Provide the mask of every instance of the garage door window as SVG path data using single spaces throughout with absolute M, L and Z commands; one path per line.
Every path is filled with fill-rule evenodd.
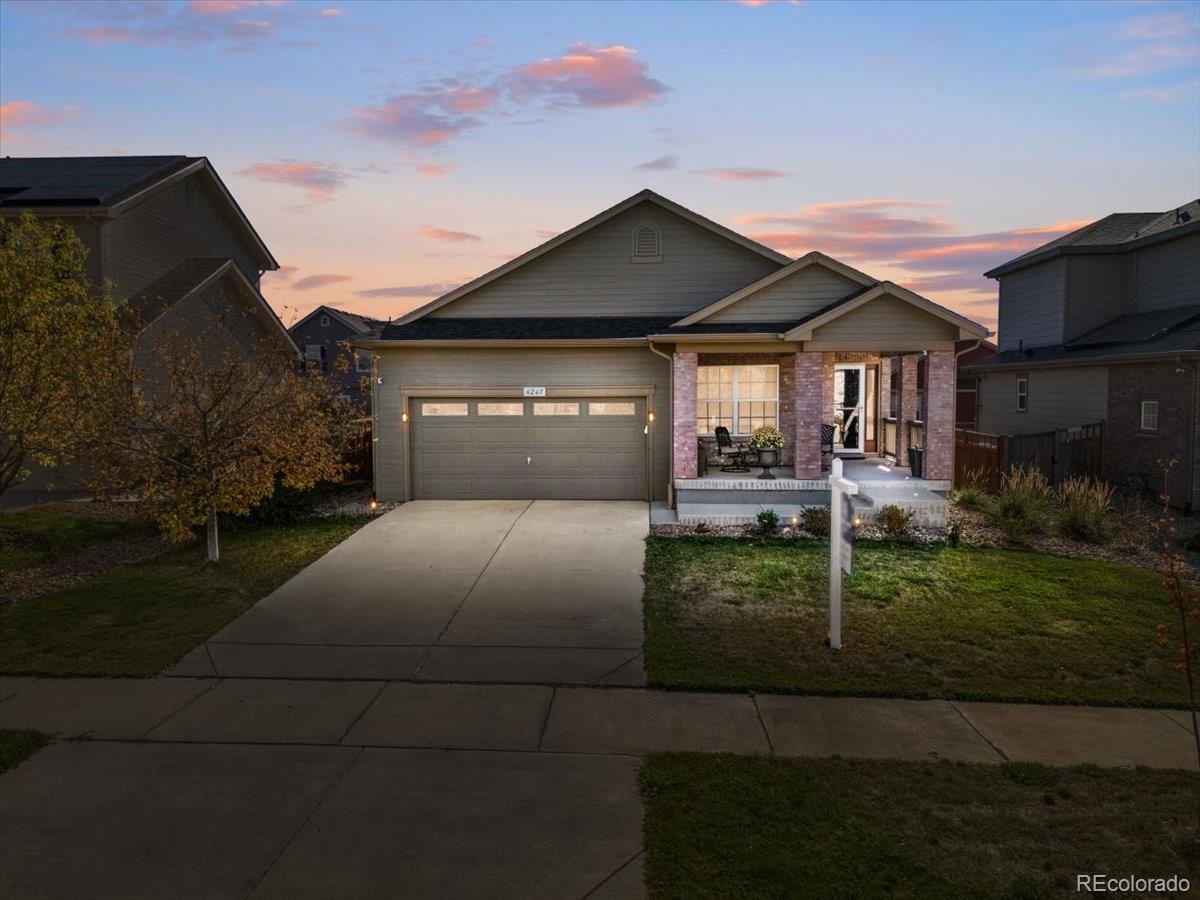
M 533 412 L 535 416 L 575 416 L 579 415 L 581 405 L 577 402 L 535 402 L 533 405 Z
M 631 416 L 635 414 L 635 404 L 632 402 L 619 402 L 608 401 L 604 402 L 589 402 L 588 407 L 589 416 Z
M 427 417 L 450 416 L 468 416 L 468 403 L 432 403 L 426 402 L 422 404 L 422 415 Z
M 478 414 L 482 416 L 524 416 L 524 404 L 521 402 L 480 402 L 477 407 Z

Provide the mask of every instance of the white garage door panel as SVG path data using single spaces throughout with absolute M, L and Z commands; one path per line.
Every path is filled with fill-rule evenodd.
M 578 415 L 533 416 L 533 403 L 547 401 L 523 401 L 523 416 L 478 415 L 478 403 L 495 401 L 447 398 L 426 401 L 412 400 L 412 496 L 417 499 L 643 499 L 647 496 L 645 417 L 645 399 L 618 398 L 633 405 L 634 414 L 615 416 L 590 415 L 588 401 L 565 398 L 552 401 L 578 404 Z M 466 416 L 424 416 L 423 402 L 436 403 L 439 408 L 467 406 Z

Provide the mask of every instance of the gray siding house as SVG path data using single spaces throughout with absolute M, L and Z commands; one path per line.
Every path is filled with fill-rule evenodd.
M 952 469 L 956 340 L 984 338 L 985 328 L 893 283 L 880 281 L 816 251 L 793 260 L 646 189 L 354 343 L 377 357 L 373 400 L 375 488 L 381 499 L 550 498 L 673 500 L 677 492 L 699 481 L 718 426 L 743 440 L 758 426 L 772 425 L 784 433 L 783 461 L 797 490 L 823 490 L 822 424 L 839 422 L 836 452 L 883 455 L 887 441 L 906 448 L 916 411 L 916 361 L 928 355 L 927 418 L 920 428 L 926 451 L 926 477 L 948 483 Z M 902 386 L 900 416 L 888 420 L 892 356 Z
M 349 341 L 380 331 L 389 322 L 352 313 L 322 304 L 287 329 L 294 342 L 304 355 L 305 363 L 311 370 L 318 371 L 339 384 L 345 398 L 364 411 L 370 410 L 370 396 L 371 354 L 369 350 L 349 348 Z
M 62 221 L 78 234 L 88 250 L 88 276 L 96 289 L 106 286 L 122 320 L 140 329 L 138 366 L 149 376 L 156 361 L 150 350 L 160 336 L 209 330 L 218 322 L 224 339 L 251 352 L 264 341 L 277 342 L 288 354 L 297 352 L 286 330 L 258 289 L 263 271 L 278 269 L 279 265 L 206 158 L 181 156 L 123 156 L 109 157 L 0 158 L 0 218 L 16 217 L 28 210 L 40 217 Z M 14 494 L 36 492 L 54 485 L 69 489 L 78 477 L 76 473 L 36 471 Z
M 1114 213 L 986 272 L 999 281 L 999 338 L 997 354 L 968 368 L 978 379 L 978 430 L 995 434 L 1030 433 L 1105 421 L 1103 472 L 1110 482 L 1157 494 L 1163 490 L 1162 463 L 1174 459 L 1177 465 L 1166 487 L 1177 506 L 1189 507 L 1200 501 L 1200 460 L 1196 452 L 1200 405 L 1200 199 L 1166 212 Z

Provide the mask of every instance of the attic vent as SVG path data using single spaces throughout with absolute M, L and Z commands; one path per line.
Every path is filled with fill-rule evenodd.
M 635 263 L 662 263 L 662 252 L 660 232 L 656 226 L 646 223 L 637 226 L 633 231 L 631 261 Z

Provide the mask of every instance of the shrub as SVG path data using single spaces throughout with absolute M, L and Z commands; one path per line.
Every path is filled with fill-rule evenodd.
M 1066 479 L 1057 489 L 1055 497 L 1059 507 L 1058 518 L 1059 528 L 1063 533 L 1084 541 L 1099 543 L 1107 541 L 1112 535 L 1111 513 L 1113 497 L 1113 490 L 1107 483 L 1085 477 Z
M 777 512 L 770 507 L 759 512 L 756 518 L 758 526 L 761 532 L 765 534 L 772 534 L 778 529 L 779 519 Z
M 252 507 L 246 518 L 253 521 L 271 524 L 292 524 L 315 516 L 318 507 L 338 491 L 339 487 L 329 482 L 319 482 L 308 489 L 299 489 L 286 486 L 282 483 L 282 479 L 277 476 L 274 492 Z
M 831 526 L 831 515 L 829 507 L 817 506 L 806 508 L 801 515 L 800 524 L 804 531 L 815 536 L 829 536 Z
M 1021 543 L 1032 535 L 1044 533 L 1051 506 L 1052 490 L 1046 477 L 1037 468 L 1018 466 L 1002 477 L 1000 490 L 996 496 L 987 500 L 984 509 L 992 523 L 1001 529 L 1009 540 Z
M 912 521 L 914 515 L 911 510 L 906 510 L 896 505 L 889 504 L 880 508 L 877 515 L 877 522 L 886 535 L 895 539 L 904 539 L 910 536 Z
M 952 501 L 961 508 L 976 510 L 983 509 L 988 499 L 986 492 L 976 484 L 970 483 L 952 492 Z

